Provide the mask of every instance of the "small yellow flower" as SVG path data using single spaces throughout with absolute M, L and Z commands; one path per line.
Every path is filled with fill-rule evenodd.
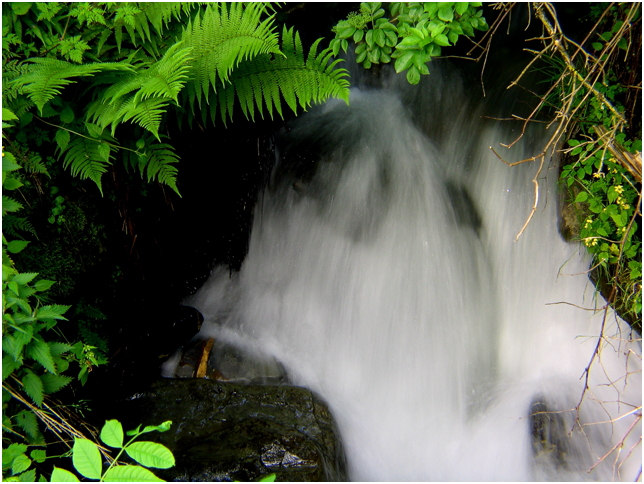
M 625 189 L 621 186 L 623 185 L 616 185 L 614 189 L 618 194 L 622 194 L 624 190 Z
M 629 204 L 626 204 L 622 205 L 622 208 L 626 210 L 627 210 L 631 207 L 630 206 Z

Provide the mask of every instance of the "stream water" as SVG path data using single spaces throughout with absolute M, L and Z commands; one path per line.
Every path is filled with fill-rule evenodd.
M 282 134 L 273 179 L 256 207 L 249 252 L 239 274 L 218 268 L 190 302 L 207 318 L 201 333 L 277 358 L 285 367 L 292 383 L 314 389 L 328 402 L 337 420 L 347 456 L 352 481 L 467 480 L 634 480 L 641 468 L 641 423 L 637 423 L 636 408 L 641 405 L 641 345 L 628 326 L 608 311 L 600 355 L 594 359 L 580 413 L 574 410 L 583 395 L 584 372 L 594 352 L 602 326 L 603 312 L 590 310 L 605 305 L 584 273 L 590 261 L 578 243 L 566 243 L 558 233 L 557 159 L 548 157 L 539 177 L 539 205 L 522 236 L 514 241 L 533 207 L 536 162 L 508 168 L 488 148 L 515 140 L 521 127 L 479 117 L 490 107 L 470 100 L 460 80 L 435 68 L 426 85 L 407 89 L 399 77 L 390 77 L 381 88 L 352 89 L 350 107 L 336 100 L 312 109 Z M 512 150 L 501 149 L 508 162 L 538 154 L 547 138 L 542 129 L 529 131 Z M 623 438 L 623 446 L 599 462 Z

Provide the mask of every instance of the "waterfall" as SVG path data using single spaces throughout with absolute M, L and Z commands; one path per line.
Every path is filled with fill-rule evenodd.
M 436 68 L 424 85 L 404 88 L 398 76 L 392 77 L 380 89 L 352 88 L 350 106 L 333 100 L 299 117 L 282 136 L 273 177 L 256 209 L 248 255 L 239 274 L 218 268 L 190 302 L 206 316 L 202 333 L 277 358 L 287 370 L 291 382 L 315 390 L 328 402 L 337 420 L 347 456 L 352 481 L 468 480 L 633 480 L 641 469 L 641 423 L 633 428 L 620 449 L 592 467 L 628 433 L 641 403 L 641 345 L 636 334 L 610 310 L 606 316 L 601 354 L 594 359 L 579 416 L 582 428 L 574 424 L 585 381 L 583 373 L 594 352 L 605 313 L 591 310 L 605 304 L 585 275 L 590 260 L 579 243 L 566 243 L 558 233 L 557 158 L 548 158 L 538 179 L 540 204 L 520 239 L 514 241 L 533 207 L 535 162 L 508 167 L 488 149 L 513 140 L 520 133 L 497 121 L 481 119 L 487 106 L 471 100 L 460 81 Z M 509 162 L 533 156 L 543 148 L 549 132 L 531 127 L 513 149 L 502 153 Z

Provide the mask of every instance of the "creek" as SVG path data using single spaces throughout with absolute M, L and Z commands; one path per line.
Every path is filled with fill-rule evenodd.
M 437 61 L 429 77 L 416 87 L 407 86 L 402 76 L 384 75 L 379 87 L 352 88 L 350 107 L 337 100 L 312 108 L 281 133 L 273 175 L 255 210 L 248 254 L 239 273 L 217 267 L 202 288 L 187 301 L 206 317 L 200 334 L 279 360 L 293 383 L 318 392 L 328 403 L 338 423 L 352 481 L 382 481 L 634 480 L 641 468 L 641 427 L 635 411 L 641 404 L 641 346 L 638 335 L 610 311 L 606 315 L 600 354 L 592 361 L 587 391 L 577 414 L 585 380 L 584 369 L 589 365 L 602 329 L 604 301 L 587 278 L 589 258 L 579 243 L 565 243 L 558 231 L 557 156 L 548 156 L 538 178 L 540 203 L 524 232 L 515 240 L 532 209 L 537 162 L 508 167 L 489 150 L 516 139 L 522 127 L 480 117 L 502 105 L 508 117 L 513 104 L 490 95 L 485 102 L 473 99 L 471 86 Z M 509 163 L 533 156 L 543 148 L 549 133 L 539 126 L 530 128 L 513 149 L 498 148 Z M 626 436 L 621 451 L 598 461 Z

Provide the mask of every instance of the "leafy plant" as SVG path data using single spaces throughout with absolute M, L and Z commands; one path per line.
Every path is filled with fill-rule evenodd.
M 95 443 L 85 439 L 76 438 L 72 450 L 72 462 L 75 470 L 84 478 L 98 480 L 102 482 L 162 482 L 147 467 L 166 469 L 175 465 L 175 459 L 170 450 L 161 444 L 148 441 L 133 442 L 141 435 L 154 431 L 165 432 L 170 428 L 172 421 L 167 421 L 157 426 L 147 426 L 141 430 L 140 424 L 136 429 L 126 432 L 126 435 L 132 437 L 125 444 L 123 428 L 119 420 L 107 420 L 100 433 L 100 440 L 108 446 L 120 450 L 104 472 L 103 463 L 99 449 Z M 78 478 L 73 473 L 55 466 L 51 476 L 51 482 L 79 482 Z M 122 464 L 118 460 L 124 452 L 139 465 Z
M 263 104 L 272 118 L 273 108 L 282 116 L 280 96 L 294 112 L 330 97 L 339 97 L 348 102 L 348 83 L 345 70 L 336 67 L 337 61 L 329 65 L 330 49 L 316 54 L 317 41 L 305 61 L 299 35 L 284 28 L 280 45 L 270 4 L 254 3 L 169 4 L 133 2 L 129 3 L 31 4 L 3 3 L 3 103 L 17 113 L 23 128 L 37 120 L 48 127 L 42 136 L 56 142 L 58 157 L 74 176 L 92 180 L 102 193 L 102 176 L 119 157 L 127 167 L 135 166 L 140 173 L 179 192 L 176 182 L 178 156 L 161 134 L 169 119 L 214 121 L 219 112 L 224 122 L 232 117 L 236 97 L 246 117 L 254 119 L 255 105 L 263 118 Z M 90 96 L 86 103 L 78 102 L 85 92 Z
M 37 446 L 44 445 L 44 439 L 37 420 L 51 421 L 51 411 L 46 402 L 46 396 L 62 389 L 72 381 L 72 377 L 64 374 L 73 360 L 84 362 L 74 355 L 75 348 L 81 343 L 73 345 L 66 342 L 56 326 L 58 321 L 63 321 L 70 305 L 48 304 L 48 292 L 55 281 L 38 278 L 38 273 L 18 271 L 12 258 L 26 249 L 30 241 L 6 238 L 3 229 L 2 246 L 2 306 L 3 310 L 2 333 L 2 364 L 3 442 L 15 440 L 7 448 L 3 448 L 3 479 L 8 480 L 35 481 L 35 469 L 29 469 L 32 461 L 41 462 L 45 457 L 45 450 L 35 448 L 27 457 L 27 444 Z M 17 190 L 24 185 L 15 174 L 21 167 L 12 153 L 3 151 L 3 169 L 2 174 L 3 196 L 3 217 L 21 210 L 23 205 L 5 193 Z M 3 108 L 3 130 L 19 119 L 9 110 Z M 81 365 L 79 377 L 88 370 L 87 365 Z M 95 366 L 100 363 L 95 357 L 90 363 Z M 87 352 L 82 355 L 89 360 Z
M 396 58 L 395 68 L 398 73 L 407 71 L 407 79 L 410 84 L 418 84 L 421 75 L 429 75 L 427 64 L 433 57 L 441 56 L 442 48 L 454 45 L 462 35 L 474 37 L 474 30 L 488 31 L 488 25 L 480 9 L 482 2 L 395 2 L 388 5 L 389 17 L 380 2 L 362 2 L 358 12 L 352 12 L 346 20 L 340 21 L 333 29 L 336 38 L 329 44 L 336 57 L 341 49 L 346 53 L 350 40 L 355 44 L 356 62 L 368 69 L 375 64 L 385 64 Z

